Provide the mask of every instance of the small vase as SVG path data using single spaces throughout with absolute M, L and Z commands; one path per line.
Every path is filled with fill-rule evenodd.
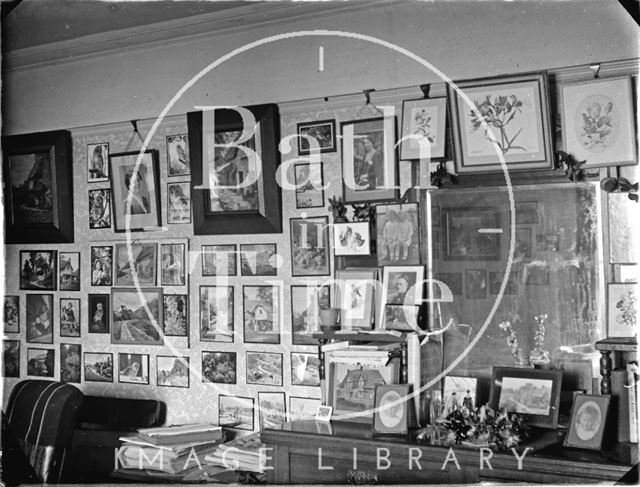
M 321 309 L 319 313 L 320 320 L 321 324 L 321 328 L 325 331 L 329 331 L 337 329 L 339 327 L 338 322 L 340 315 L 340 309 L 334 308 L 328 309 Z
M 529 360 L 532 365 L 537 369 L 550 369 L 550 360 L 547 351 L 539 349 L 533 349 L 529 355 Z

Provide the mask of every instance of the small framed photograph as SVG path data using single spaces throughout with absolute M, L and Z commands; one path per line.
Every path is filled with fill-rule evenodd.
M 404 331 L 420 331 L 419 318 L 420 306 L 387 305 L 384 310 L 383 323 L 382 329 Z
M 139 286 L 155 286 L 157 283 L 157 243 L 132 243 L 129 245 L 126 243 L 115 243 L 115 285 L 120 286 L 134 286 L 135 282 L 133 276 L 134 270 L 137 276 Z
M 112 273 L 113 265 L 113 246 L 92 246 L 90 254 L 91 256 L 91 286 L 111 286 L 113 283 L 113 277 Z
M 445 246 L 445 260 L 498 260 L 500 256 L 500 233 L 491 232 L 500 228 L 498 211 L 494 208 L 443 208 L 445 229 L 444 228 Z
M 202 378 L 203 382 L 226 384 L 236 384 L 237 370 L 236 352 L 214 352 L 202 351 Z
M 486 299 L 488 290 L 488 282 L 486 269 L 465 269 L 465 297 L 469 299 Z
M 403 435 L 408 433 L 411 415 L 410 408 L 413 408 L 413 399 L 409 397 L 411 386 L 408 384 L 382 384 L 376 386 L 374 390 L 374 404 L 375 410 L 373 418 L 373 432 L 380 434 L 396 434 Z
M 53 344 L 53 294 L 26 294 L 26 339 L 27 343 L 36 343 Z
M 297 123 L 298 145 L 298 151 L 299 155 L 308 155 L 314 152 L 323 153 L 336 152 L 336 123 L 334 119 L 328 120 L 309 122 Z M 309 138 L 313 139 L 310 142 Z
M 179 182 L 175 183 L 167 183 L 167 224 L 176 224 L 191 223 L 191 191 L 189 182 Z
M 60 346 L 60 381 L 64 382 L 77 383 L 81 383 L 81 359 L 82 353 L 80 344 L 66 344 L 62 343 Z
M 253 352 L 246 352 L 246 378 L 247 384 L 254 384 L 278 386 L 282 386 L 283 382 L 282 378 L 283 374 L 283 357 L 281 353 Z
M 515 228 L 515 237 L 514 250 L 513 257 L 515 262 L 531 259 L 532 253 L 532 237 L 531 228 Z
M 607 311 L 608 315 L 608 337 L 632 337 L 637 335 L 638 317 L 638 283 L 608 283 L 608 290 Z
M 161 267 L 162 271 L 161 284 L 163 286 L 171 285 L 176 286 L 184 286 L 186 282 L 185 249 L 185 244 L 160 244 L 161 254 Z
M 3 340 L 3 367 L 2 376 L 6 378 L 20 378 L 20 340 Z
M 358 222 L 334 223 L 333 226 L 334 255 L 339 256 L 359 256 L 371 254 L 371 246 L 370 223 L 368 222 Z
M 243 286 L 244 343 L 263 343 L 280 344 L 280 288 L 276 286 Z
M 118 362 L 119 360 L 119 367 L 118 382 L 123 383 L 145 384 L 149 384 L 149 355 L 143 354 L 119 353 Z
M 296 277 L 303 276 L 326 276 L 330 275 L 330 251 L 328 226 L 329 228 L 328 217 L 296 218 L 290 220 L 291 236 L 292 276 Z
M 608 414 L 611 398 L 609 395 L 598 396 L 594 395 L 576 394 L 571 414 L 568 433 L 564 441 L 563 445 L 569 447 L 597 450 L 602 448 L 604 433 L 607 422 Z
M 88 294 L 89 323 L 88 328 L 89 333 L 95 333 L 106 334 L 110 333 L 110 311 L 109 302 L 110 296 L 107 294 Z
M 88 180 L 89 183 L 107 181 L 109 180 L 109 167 L 108 163 L 109 159 L 109 143 L 96 143 L 87 145 L 87 158 Z
M 19 333 L 20 329 L 20 301 L 19 296 L 12 296 L 6 295 L 4 298 L 4 333 Z
M 259 426 L 260 430 L 267 428 L 280 428 L 286 421 L 285 393 L 281 392 L 258 392 L 259 422 Z
M 27 350 L 27 375 L 31 376 L 53 378 L 55 370 L 55 351 L 51 349 L 29 348 Z
M 489 293 L 492 295 L 497 295 L 504 279 L 504 272 L 489 272 Z M 509 295 L 513 296 L 518 295 L 518 284 L 520 281 L 520 274 L 512 270 L 509 276 L 509 278 L 504 291 L 504 295 Z
M 273 276 L 277 275 L 277 271 L 278 263 L 280 259 L 277 250 L 276 244 L 242 244 L 240 250 L 241 276 Z
M 113 353 L 104 353 L 84 352 L 84 381 L 89 382 L 113 382 Z
M 166 336 L 171 336 L 188 337 L 188 295 L 163 295 L 163 334 Z
M 330 421 L 332 416 L 333 408 L 330 406 L 326 406 L 320 405 L 322 406 L 319 406 L 315 415 L 315 419 L 321 421 Z
M 295 198 L 296 196 L 296 209 L 325 207 L 324 192 L 323 165 L 316 163 L 312 164 L 306 163 L 294 164 L 294 178 L 296 189 Z
M 381 310 L 382 317 L 385 305 L 392 305 L 418 306 L 422 304 L 424 273 L 425 270 L 423 266 L 389 266 L 383 268 L 383 285 L 381 302 L 383 306 Z
M 56 291 L 57 270 L 56 259 L 57 255 L 55 250 L 46 251 L 40 250 L 20 250 L 20 290 L 36 290 L 43 291 L 47 290 Z
M 180 134 L 178 135 L 171 135 L 166 137 L 167 155 L 167 174 L 169 177 L 180 176 L 186 176 L 190 175 L 190 164 L 189 153 L 188 134 Z
M 450 273 L 436 273 L 435 278 L 442 283 L 446 285 L 454 296 L 462 296 L 463 292 L 463 288 L 462 284 L 463 280 L 461 272 L 454 272 Z
M 291 352 L 291 385 L 310 386 L 320 386 L 320 381 L 319 370 L 320 362 L 317 355 L 308 353 Z
M 234 342 L 234 286 L 200 286 L 200 341 Z
M 548 286 L 550 281 L 550 272 L 548 264 L 545 262 L 541 263 L 527 266 L 524 270 L 525 274 L 525 279 L 526 285 Z
M 292 333 L 292 341 L 293 345 L 317 345 L 317 340 L 313 338 L 312 333 L 319 331 L 320 324 L 319 319 L 320 310 L 330 308 L 330 292 L 328 286 L 291 285 L 291 311 Z
M 376 221 L 378 262 L 379 266 L 390 265 L 420 265 L 419 216 L 419 208 L 418 203 L 408 203 L 406 204 L 376 205 Z
M 336 270 L 336 282 L 335 301 L 341 309 L 340 325 L 342 330 L 370 330 L 375 322 L 375 313 L 374 300 L 379 284 L 377 269 L 360 269 L 356 270 Z
M 515 217 L 516 225 L 533 224 L 538 224 L 538 201 L 524 201 L 522 202 L 515 202 L 514 207 L 515 213 Z
M 202 263 L 202 277 L 228 276 L 233 276 L 237 275 L 237 245 L 204 245 L 201 247 Z
M 470 377 L 447 375 L 444 380 L 444 392 L 443 396 L 444 400 L 443 417 L 445 417 L 455 410 L 462 408 L 472 412 L 477 405 L 478 378 Z
M 163 288 L 111 288 L 111 310 L 113 318 L 111 329 L 111 344 L 160 345 L 164 344 L 162 332 L 163 323 L 162 318 Z
M 157 376 L 157 386 L 168 387 L 189 388 L 190 384 L 189 371 L 189 357 L 163 356 L 156 356 L 157 362 L 156 366 Z
M 59 264 L 58 263 L 59 282 L 59 291 L 80 291 L 80 252 L 58 252 Z
M 78 298 L 60 298 L 60 337 L 71 337 L 76 338 L 81 336 L 81 300 Z
M 402 134 L 400 160 L 411 160 L 420 159 L 425 161 L 434 160 L 440 160 L 445 159 L 447 112 L 447 97 L 413 100 L 403 100 L 403 107 Z
M 88 192 L 89 204 L 89 228 L 94 229 L 111 228 L 111 189 L 95 189 Z
M 231 396 L 220 394 L 218 397 L 218 423 L 220 426 L 253 431 L 254 429 L 254 398 Z
M 559 234 L 546 234 L 542 235 L 536 235 L 536 250 L 542 252 L 558 252 L 560 249 L 559 238 Z
M 289 421 L 293 421 L 301 419 L 307 419 L 314 418 L 318 409 L 321 404 L 321 400 L 304 397 L 289 396 Z

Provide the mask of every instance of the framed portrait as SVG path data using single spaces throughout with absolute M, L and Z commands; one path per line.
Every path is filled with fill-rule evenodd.
M 56 290 L 57 264 L 57 252 L 53 250 L 20 250 L 20 290 Z
M 81 383 L 81 359 L 82 353 L 80 344 L 68 344 L 60 343 L 60 381 L 64 382 L 77 383 Z
M 105 142 L 103 143 L 99 143 L 87 144 L 87 163 L 88 183 L 109 181 L 109 144 Z
M 408 433 L 410 427 L 414 426 L 411 421 L 412 417 L 411 410 L 413 407 L 413 399 L 409 397 L 411 389 L 411 385 L 407 384 L 400 384 L 382 385 L 375 386 L 374 395 L 374 404 L 375 410 L 373 420 L 373 432 L 380 434 L 398 434 L 403 435 Z
M 314 399 L 312 398 L 289 396 L 289 421 L 293 421 L 301 419 L 309 419 L 314 417 L 320 405 L 322 404 L 320 399 Z
M 489 406 L 495 410 L 506 408 L 508 412 L 521 414 L 528 424 L 542 428 L 556 429 L 558 420 L 562 375 L 561 371 L 503 367 L 493 367 Z
M 162 317 L 163 293 L 163 288 L 111 288 L 111 310 L 112 314 L 111 343 L 116 344 L 159 345 L 163 345 L 163 337 L 162 333 L 163 323 Z
M 634 102 L 631 76 L 595 79 L 561 86 L 562 124 L 563 147 L 566 152 L 572 155 L 579 161 L 584 161 L 583 169 L 596 167 L 634 165 L 638 162 L 637 151 Z
M 451 292 L 452 295 L 456 295 L 461 296 L 463 293 L 462 281 L 463 281 L 461 272 L 454 272 L 450 273 L 436 273 L 434 278 L 447 286 Z
M 254 384 L 278 386 L 282 386 L 283 382 L 282 378 L 283 374 L 283 357 L 281 353 L 253 352 L 246 351 L 246 380 L 247 384 Z
M 253 117 L 254 127 L 245 127 L 239 111 L 231 109 L 220 109 L 187 113 L 192 172 L 191 182 L 194 219 L 194 231 L 195 235 L 263 233 L 282 233 L 281 187 L 276 180 L 276 172 L 280 163 L 279 142 L 279 125 L 278 107 L 274 103 L 244 107 Z
M 442 417 L 446 417 L 452 412 L 457 409 L 463 408 L 472 411 L 478 404 L 477 400 L 478 396 L 478 379 L 473 377 L 458 376 L 452 375 L 447 375 L 444 379 L 444 384 L 443 403 L 444 405 Z
M 68 189 L 72 187 L 72 153 L 70 132 L 65 131 L 46 132 L 2 137 L 5 223 L 5 244 L 26 243 L 68 243 L 74 241 L 73 198 L 69 198 Z
M 488 282 L 486 269 L 465 269 L 465 296 L 469 299 L 486 299 L 488 290 Z
M 231 396 L 220 394 L 218 397 L 218 425 L 226 427 L 254 431 L 254 398 Z
M 92 246 L 90 251 L 91 261 L 91 286 L 111 286 L 113 283 L 113 277 L 112 273 L 113 265 L 113 246 Z
M 53 344 L 53 294 L 26 294 L 26 339 L 27 343 L 38 343 Z
M 159 171 L 158 150 L 147 150 L 140 156 L 139 152 L 127 152 L 110 155 L 111 175 L 111 182 L 113 198 L 114 228 L 116 232 L 134 231 L 157 230 L 161 225 Z M 140 165 L 136 164 L 140 157 Z
M 418 306 L 422 304 L 424 275 L 425 270 L 423 266 L 388 266 L 383 268 L 383 281 L 381 302 L 382 306 L 380 316 L 383 316 L 384 310 L 384 306 L 391 305 Z
M 191 191 L 189 182 L 167 183 L 167 224 L 182 224 L 191 222 Z
M 376 221 L 378 262 L 379 266 L 390 265 L 420 265 L 419 216 L 419 208 L 418 203 L 408 203 L 406 204 L 376 205 Z
M 336 123 L 334 119 L 328 120 L 299 123 L 297 125 L 298 154 L 302 155 L 308 155 L 313 152 L 326 153 L 336 151 Z M 310 142 L 309 138 L 313 139 Z
M 259 422 L 259 426 L 260 430 L 267 428 L 280 428 L 286 421 L 285 393 L 281 392 L 261 392 L 258 392 Z
M 88 191 L 89 207 L 89 228 L 94 229 L 111 228 L 111 191 L 108 189 L 94 189 Z
M 122 383 L 145 384 L 149 384 L 149 355 L 145 354 L 119 353 L 118 359 L 119 365 L 118 372 L 118 382 Z
M 185 257 L 185 244 L 160 244 L 161 260 L 161 286 L 171 285 L 176 286 L 184 286 L 186 282 Z
M 638 318 L 638 291 L 639 287 L 638 283 L 608 283 L 608 290 L 607 308 L 608 320 L 608 337 L 630 337 L 637 336 Z
M 532 255 L 531 251 L 532 249 L 532 232 L 531 228 L 515 228 L 515 237 L 514 250 L 513 257 L 516 262 L 528 259 L 530 259 Z
M 447 97 L 402 101 L 403 103 L 402 133 L 400 160 L 441 160 L 445 158 L 446 142 L 447 107 Z
M 295 218 L 290 220 L 291 238 L 292 276 L 325 276 L 330 275 L 329 233 L 328 229 L 329 225 L 327 216 L 302 219 L 303 218 Z
M 359 256 L 371 254 L 371 244 L 370 223 L 367 221 L 363 222 L 334 223 L 333 226 L 334 255 L 338 256 Z
M 80 291 L 80 252 L 59 252 L 58 255 L 59 291 Z
M 60 337 L 81 337 L 81 300 L 78 298 L 60 298 L 59 304 L 60 314 Z
M 375 322 L 375 313 L 374 300 L 379 285 L 377 269 L 349 269 L 336 271 L 336 285 L 335 298 L 336 306 L 341 309 L 340 325 L 342 330 L 370 330 Z
M 370 119 L 346 122 L 341 124 L 342 143 L 342 161 L 343 191 L 345 203 L 355 203 L 367 201 L 381 201 L 394 199 L 398 197 L 395 142 L 396 144 L 395 117 L 381 117 Z
M 107 294 L 89 294 L 88 297 L 89 320 L 88 329 L 89 333 L 95 333 L 108 334 L 110 331 L 110 313 L 109 300 L 110 296 Z
M 295 198 L 296 196 L 296 209 L 309 208 L 324 207 L 325 203 L 324 196 L 323 164 L 313 163 L 315 164 L 301 163 L 299 164 L 294 164 L 294 178 L 296 189 Z
M 497 210 L 493 208 L 443 208 L 445 229 L 445 260 L 498 260 L 500 256 L 500 233 L 491 231 L 500 229 L 499 215 Z
M 420 331 L 419 321 L 420 306 L 388 305 L 384 309 L 384 313 L 381 329 L 404 331 Z
M 244 339 L 245 343 L 263 343 L 280 344 L 280 288 L 276 286 L 243 286 L 243 306 L 244 328 Z
M 571 414 L 568 433 L 562 445 L 570 447 L 597 450 L 601 450 L 611 400 L 611 396 L 607 395 L 597 395 L 576 394 Z
M 237 369 L 236 352 L 214 352 L 202 351 L 202 378 L 203 382 L 227 384 L 236 384 Z
M 200 286 L 200 341 L 234 342 L 234 286 Z
M 31 348 L 27 348 L 27 375 L 30 376 L 52 378 L 54 377 L 55 369 L 55 351 L 51 349 Z
M 84 382 L 113 382 L 113 353 L 106 353 L 84 352 Z
M 233 276 L 237 275 L 237 245 L 204 245 L 201 247 L 202 263 L 202 277 L 227 276 Z
M 295 352 L 290 352 L 291 366 L 291 385 L 308 386 L 320 386 L 320 377 L 319 372 L 320 362 L 318 356 L 315 354 Z M 316 414 L 314 410 L 312 414 Z
M 188 295 L 164 295 L 163 297 L 163 334 L 166 336 L 173 336 L 188 337 Z
M 242 244 L 240 247 L 240 267 L 242 276 L 273 276 L 277 275 L 277 269 L 280 258 L 277 252 L 277 248 L 276 244 Z
M 546 73 L 531 73 L 515 76 L 473 80 L 455 83 L 472 102 L 472 107 L 456 92 L 451 92 L 449 98 L 454 119 L 453 130 L 457 173 L 501 172 L 502 168 L 497 155 L 502 154 L 509 171 L 545 169 L 553 169 L 553 157 L 549 116 L 547 78 Z
M 19 333 L 20 329 L 20 301 L 19 296 L 4 295 L 4 312 L 3 316 L 4 330 L 5 333 Z
M 293 345 L 317 345 L 317 340 L 313 338 L 312 333 L 317 332 L 320 326 L 319 315 L 320 310 L 330 308 L 330 293 L 329 286 L 291 285 L 291 307 L 292 341 Z
M 525 275 L 525 281 L 526 285 L 548 286 L 550 281 L 550 272 L 549 267 L 547 262 L 543 262 L 539 263 L 535 263 L 535 265 L 529 265 L 525 267 L 523 271 Z
M 141 243 L 115 243 L 115 285 L 120 286 L 135 286 L 133 275 L 135 270 L 139 286 L 155 286 L 157 283 L 157 244 L 147 242 Z
M 186 176 L 190 175 L 189 144 L 187 134 L 179 134 L 177 135 L 170 135 L 166 137 L 167 159 L 167 173 L 168 177 L 182 176 Z
M 515 217 L 516 225 L 531 224 L 538 224 L 538 201 L 524 201 L 522 202 L 515 202 L 514 207 L 515 213 Z
M 497 295 L 504 279 L 504 272 L 489 272 L 489 293 L 492 295 Z M 518 295 L 518 284 L 520 281 L 520 276 L 519 272 L 514 272 L 512 269 L 504 291 L 504 295 L 509 295 L 513 296 Z
M 189 357 L 163 356 L 156 356 L 157 385 L 163 387 L 168 387 L 189 388 L 190 384 L 189 369 Z
M 3 363 L 2 376 L 6 378 L 20 378 L 20 340 L 3 340 L 3 358 L 2 365 Z

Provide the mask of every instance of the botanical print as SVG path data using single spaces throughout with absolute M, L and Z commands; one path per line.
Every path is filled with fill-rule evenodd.
M 60 337 L 80 337 L 80 325 L 81 321 L 80 312 L 80 299 L 74 298 L 60 298 Z
M 320 385 L 319 370 L 319 360 L 317 355 L 305 353 L 297 353 L 291 352 L 291 381 L 292 385 L 314 386 Z
M 111 228 L 111 191 L 108 189 L 98 189 L 94 190 L 89 190 L 88 194 L 89 200 L 89 228 L 94 229 L 107 228 Z
M 26 294 L 26 338 L 28 343 L 42 343 L 53 344 L 53 294 Z
M 201 254 L 202 256 L 202 275 L 207 277 L 210 276 L 235 276 L 237 273 L 237 256 L 236 245 L 203 245 Z
M 248 384 L 256 384 L 265 385 L 282 386 L 282 354 L 278 353 L 254 352 L 246 352 L 246 378 Z
M 185 176 L 190 174 L 189 148 L 188 141 L 188 135 L 184 134 L 179 135 L 171 135 L 166 137 L 167 152 L 168 170 L 167 172 L 169 177 L 176 176 Z
M 371 251 L 371 245 L 370 226 L 369 222 L 350 222 L 346 223 L 333 223 L 334 247 L 334 253 L 336 256 L 357 255 L 370 255 Z
M 162 274 L 161 285 L 184 285 L 186 280 L 184 263 L 185 259 L 185 244 L 161 244 Z
M 395 205 L 376 205 L 377 248 L 379 265 L 414 265 L 420 263 L 419 233 L 419 212 L 417 203 Z
M 188 329 L 187 324 L 188 311 L 187 308 L 188 304 L 187 295 L 163 295 L 164 307 L 163 332 L 165 336 L 187 336 Z
M 52 164 L 50 152 L 46 151 L 26 154 L 8 156 L 9 166 L 9 183 L 11 187 L 11 201 L 13 212 L 13 224 L 28 225 L 48 225 L 54 223 L 54 190 L 52 176 Z
M 234 288 L 231 286 L 200 286 L 200 340 L 205 341 L 234 342 Z
M 112 281 L 113 253 L 113 248 L 110 246 L 91 246 L 91 284 L 94 286 L 112 286 Z
M 240 245 L 241 276 L 273 276 L 277 275 L 277 266 L 279 259 L 276 244 L 253 244 L 249 245 Z
M 167 211 L 168 215 L 167 220 L 169 224 L 189 223 L 191 220 L 191 206 L 190 183 L 186 182 L 179 183 L 171 183 L 167 185 L 167 192 L 168 196 Z
M 56 251 L 30 251 L 20 251 L 20 267 L 21 271 L 20 278 L 20 289 L 31 290 L 56 290 Z
M 278 392 L 258 392 L 259 418 L 259 426 L 261 430 L 265 428 L 278 428 L 282 426 L 286 420 L 285 399 L 285 394 Z
M 250 430 L 254 430 L 254 399 L 242 397 L 219 395 L 219 413 L 218 424 L 222 426 L 231 427 L 239 429 Z
M 401 154 L 401 159 L 431 159 L 444 157 L 445 147 L 446 97 L 432 99 L 408 100 L 403 102 L 403 124 Z M 428 153 L 426 148 L 422 147 L 428 147 Z
M 160 386 L 189 388 L 189 357 L 157 356 L 157 385 Z
M 637 298 L 638 283 L 610 283 L 608 287 L 609 294 L 608 299 L 609 330 L 608 337 L 632 337 L 637 335 L 638 297 Z
M 297 276 L 320 275 L 329 275 L 330 271 L 329 254 L 328 227 L 328 217 L 315 217 L 317 218 L 297 219 L 290 219 L 291 233 L 292 261 L 292 275 Z
M 210 352 L 202 351 L 202 377 L 203 382 L 234 384 L 236 383 L 236 353 L 232 352 Z
M 133 275 L 134 270 L 140 286 L 152 286 L 156 285 L 157 254 L 157 244 L 154 243 L 136 244 L 117 243 L 115 247 L 116 255 L 116 271 L 115 284 L 121 286 L 135 286 Z
M 2 376 L 9 378 L 20 378 L 20 340 L 3 340 L 3 365 Z
M 280 295 L 279 288 L 275 286 L 243 286 L 244 333 L 245 343 L 265 343 L 280 344 Z
M 130 289 L 113 288 L 111 296 L 111 307 L 113 319 L 111 330 L 111 343 L 116 344 L 132 344 L 163 345 L 163 337 L 160 331 L 162 327 L 162 315 L 161 310 L 162 302 L 162 288 Z
M 307 208 L 324 207 L 324 186 L 322 170 L 322 164 L 294 164 L 294 170 L 296 193 L 296 208 Z
M 49 349 L 29 348 L 27 351 L 27 375 L 32 376 L 54 378 L 54 372 L 55 354 L 54 350 Z
M 87 160 L 88 182 L 93 182 L 108 181 L 109 177 L 109 168 L 108 164 L 109 158 L 109 144 L 106 143 L 87 144 Z
M 59 278 L 59 287 L 60 291 L 80 291 L 80 252 L 59 252 L 59 264 L 58 268 Z
M 81 383 L 81 345 L 77 344 L 60 344 L 60 380 L 64 382 Z
M 371 329 L 374 318 L 374 302 L 375 288 L 379 282 L 377 279 L 377 271 L 364 269 L 360 271 L 356 270 L 341 270 L 336 272 L 336 279 L 339 283 L 336 287 L 336 302 L 341 309 L 341 328 L 346 330 L 357 329 Z
M 4 299 L 4 333 L 19 333 L 20 314 L 19 301 L 19 296 L 10 296 L 6 295 Z
M 84 354 L 84 380 L 92 382 L 113 382 L 113 355 L 110 353 L 93 353 L 88 352 Z
M 107 294 L 89 294 L 88 298 L 89 318 L 89 328 L 88 326 L 89 333 L 102 333 L 104 334 L 109 333 L 110 329 L 109 322 L 110 324 L 109 298 L 111 297 Z
M 149 355 L 124 353 L 119 353 L 119 368 L 118 381 L 122 383 L 130 383 L 149 384 Z

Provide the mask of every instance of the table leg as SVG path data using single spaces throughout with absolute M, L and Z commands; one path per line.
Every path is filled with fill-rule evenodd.
M 611 394 L 611 380 L 612 364 L 611 351 L 601 350 L 600 366 L 601 380 L 600 391 L 602 395 Z

